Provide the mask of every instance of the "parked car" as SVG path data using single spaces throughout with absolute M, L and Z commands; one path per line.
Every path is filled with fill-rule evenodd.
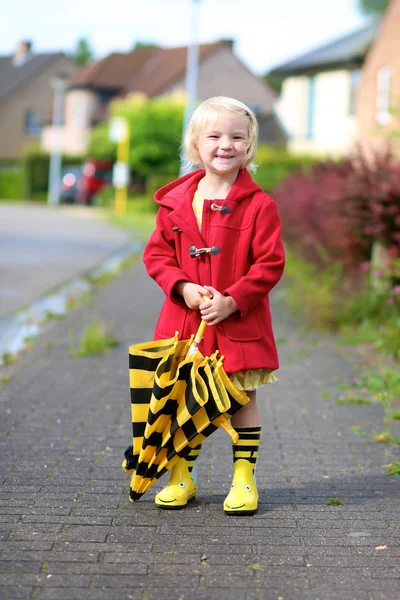
M 69 204 L 76 203 L 78 199 L 79 191 L 83 175 L 83 169 L 82 165 L 70 165 L 72 166 L 67 166 L 62 169 L 61 181 L 60 198 L 60 202 Z
M 112 182 L 112 171 L 113 163 L 110 161 L 89 159 L 85 161 L 82 165 L 73 165 L 63 168 L 60 196 L 60 202 L 65 203 L 73 203 L 89 205 L 93 204 L 95 200 L 95 194 Z
M 79 186 L 78 203 L 89 205 L 94 203 L 95 194 L 112 182 L 112 172 L 113 162 L 106 160 L 99 160 L 89 159 L 91 160 L 86 160 L 83 166 L 83 174 Z

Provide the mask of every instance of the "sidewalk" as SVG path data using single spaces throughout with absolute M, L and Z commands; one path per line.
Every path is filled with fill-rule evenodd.
M 223 514 L 222 501 L 229 488 L 231 472 L 230 439 L 220 430 L 205 443 L 199 464 L 199 494 L 197 500 L 183 511 L 160 511 L 153 504 L 154 493 L 166 482 L 164 478 L 135 505 L 128 501 L 129 479 L 119 467 L 131 438 L 127 345 L 151 338 L 162 295 L 146 275 L 140 261 L 105 286 L 98 288 L 91 301 L 52 325 L 40 337 L 34 349 L 21 355 L 19 363 L 0 370 L 11 377 L 0 389 L 1 481 L 0 599 L 75 600 L 400 600 L 400 477 L 389 477 L 384 466 L 398 458 L 399 450 L 355 436 L 350 428 L 354 424 L 362 426 L 367 422 L 381 426 L 382 414 L 380 406 L 340 406 L 334 402 L 340 392 L 336 386 L 354 376 L 352 368 L 338 353 L 329 337 L 309 332 L 292 322 L 285 310 L 278 289 L 273 296 L 275 334 L 281 339 L 279 381 L 258 394 L 263 430 L 257 477 L 261 498 L 260 511 L 253 517 L 228 517 Z M 71 330 L 76 338 L 93 318 L 109 324 L 121 345 L 101 357 L 69 358 L 67 345 Z M 329 507 L 324 502 L 337 496 L 344 504 Z
M 36 337 L 48 315 L 64 315 L 67 305 L 71 300 L 91 291 L 91 284 L 88 278 L 99 275 L 99 268 L 102 272 L 116 269 L 140 244 L 133 240 L 129 232 L 110 225 L 105 219 L 102 212 L 94 207 L 76 206 L 48 206 L 29 204 L 14 204 L 0 203 L 0 367 L 4 356 L 18 354 L 25 344 L 25 339 Z
M 49 206 L 30 204 L 10 204 L 0 202 L 0 319 L 5 318 L 12 312 L 36 300 L 45 292 L 63 283 L 68 279 L 92 268 L 130 240 L 129 233 L 110 225 L 99 217 L 99 211 L 94 207 L 59 205 L 61 206 Z

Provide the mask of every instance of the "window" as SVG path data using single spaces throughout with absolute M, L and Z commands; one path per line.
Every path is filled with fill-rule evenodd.
M 314 128 L 315 122 L 315 75 L 309 77 L 308 82 L 308 97 L 307 112 L 306 135 L 307 139 L 313 139 L 315 134 Z
M 361 74 L 361 69 L 354 69 L 350 71 L 350 85 L 349 108 L 349 115 L 354 115 L 355 113 L 356 98 L 357 90 L 359 85 Z
M 39 136 L 41 132 L 41 123 L 40 114 L 38 111 L 28 110 L 25 114 L 24 133 L 30 136 Z
M 381 125 L 386 125 L 391 121 L 391 116 L 389 111 L 390 101 L 391 68 L 388 66 L 383 66 L 378 70 L 377 77 L 377 86 L 376 109 L 376 121 Z

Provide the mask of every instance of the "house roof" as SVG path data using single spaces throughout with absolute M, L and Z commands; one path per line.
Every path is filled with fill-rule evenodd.
M 69 86 L 73 88 L 111 89 L 121 92 L 128 92 L 139 91 L 151 97 L 158 94 L 184 76 L 186 68 L 187 47 L 167 48 L 151 47 L 149 48 L 139 48 L 127 54 L 114 53 L 99 61 L 76 71 L 69 80 Z M 227 46 L 231 47 L 232 43 L 229 39 L 199 46 L 199 61 L 203 60 L 208 56 Z
M 126 54 L 120 53 L 113 53 L 101 60 L 97 61 L 79 69 L 69 78 L 69 87 L 90 88 L 106 88 L 119 90 L 124 88 L 127 82 L 131 80 L 142 66 L 158 49 L 156 48 L 142 48 Z
M 9 96 L 28 83 L 36 77 L 56 60 L 65 56 L 61 53 L 48 53 L 44 54 L 34 54 L 22 64 L 18 65 L 14 64 L 12 55 L 8 56 L 0 56 L 0 102 L 4 100 Z
M 376 36 L 381 21 L 376 20 L 369 25 L 361 29 L 323 45 L 275 68 L 271 72 L 272 74 L 283 75 L 288 75 L 303 71 L 321 68 L 325 68 L 336 65 L 354 63 L 362 64 L 369 49 Z

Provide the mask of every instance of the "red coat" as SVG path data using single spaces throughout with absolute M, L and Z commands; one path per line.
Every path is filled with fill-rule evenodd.
M 279 363 L 273 334 L 268 294 L 281 278 L 284 266 L 284 248 L 280 237 L 281 224 L 275 202 L 253 181 L 247 169 L 240 172 L 226 199 L 222 200 L 204 200 L 202 230 L 200 234 L 192 207 L 192 200 L 199 181 L 204 175 L 204 170 L 198 170 L 183 177 L 158 190 L 154 199 L 160 206 L 157 216 L 156 228 L 145 248 L 143 259 L 149 274 L 163 290 L 166 296 L 155 330 L 155 339 L 171 338 L 177 330 L 181 339 L 186 339 L 198 329 L 201 314 L 188 308 L 181 297 L 172 291 L 176 283 L 183 280 L 202 285 L 211 285 L 222 293 L 232 295 L 240 310 L 216 325 L 207 327 L 204 339 L 199 348 L 204 355 L 209 355 L 217 349 L 225 356 L 224 367 L 227 373 L 245 369 L 265 368 L 278 369 Z M 217 246 L 221 253 L 213 255 L 206 253 L 192 258 L 188 249 L 193 246 L 199 248 L 210 247 Z M 223 211 L 215 210 L 215 205 L 228 207 Z

